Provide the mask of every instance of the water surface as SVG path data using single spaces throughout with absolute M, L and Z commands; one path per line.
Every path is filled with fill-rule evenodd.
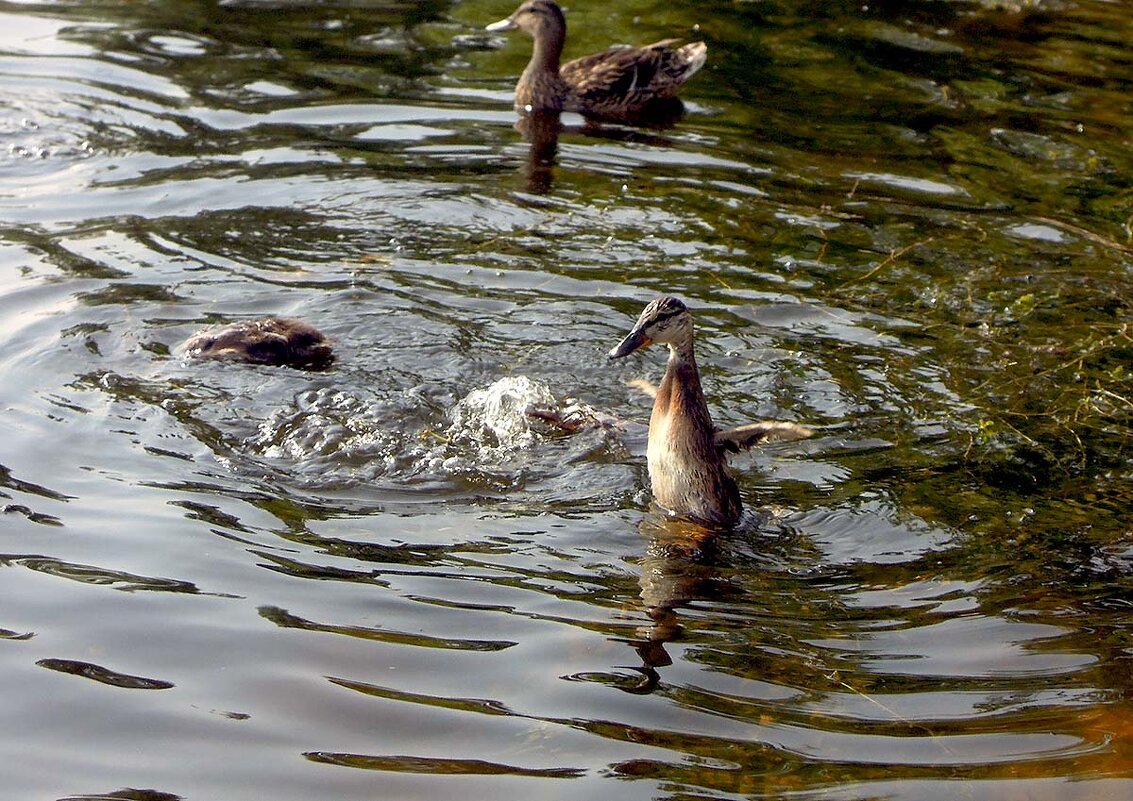
M 655 3 L 571 6 L 568 57 L 620 42 L 698 36 L 709 42 L 709 66 L 686 87 L 687 116 L 671 128 L 589 127 L 570 114 L 552 139 L 516 127 L 509 93 L 530 45 L 481 30 L 512 10 L 498 3 L 208 2 L 0 3 L 0 334 L 0 644 L 5 792 L 23 799 L 497 798 L 1088 799 L 1133 794 L 1131 737 L 1130 338 L 1133 23 L 1121 2 Z M 658 349 L 611 366 L 604 355 L 657 293 L 681 296 L 695 312 L 703 380 L 718 424 L 769 418 L 806 422 L 818 433 L 732 460 L 749 512 L 739 529 L 701 544 L 649 504 L 640 428 L 557 432 L 524 418 L 525 405 L 581 402 L 627 420 L 646 421 L 649 403 L 624 383 L 662 373 Z M 176 347 L 203 325 L 270 314 L 302 317 L 334 338 L 339 361 L 323 372 L 183 361 Z

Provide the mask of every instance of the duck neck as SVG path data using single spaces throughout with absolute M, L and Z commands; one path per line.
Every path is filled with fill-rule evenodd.
M 550 29 L 541 31 L 534 38 L 534 45 L 531 59 L 524 72 L 531 74 L 536 73 L 548 73 L 558 76 L 561 56 L 565 41 L 565 30 Z
M 683 365 L 688 365 L 692 367 L 694 374 L 696 371 L 696 364 L 692 337 L 689 337 L 680 341 L 668 344 L 670 353 L 668 363 L 669 367 Z
M 670 354 L 665 373 L 654 406 L 654 413 L 669 417 L 678 415 L 692 423 L 692 429 L 711 437 L 713 429 L 702 388 L 693 349 L 692 338 L 685 341 L 670 344 Z

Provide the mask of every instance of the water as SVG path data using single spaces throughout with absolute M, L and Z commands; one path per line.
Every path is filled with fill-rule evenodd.
M 1130 456 L 1131 27 L 1126 7 L 1112 2 L 629 4 L 571 7 L 568 55 L 700 30 L 710 62 L 686 89 L 687 117 L 671 129 L 588 128 L 569 115 L 558 138 L 515 128 L 509 93 L 530 45 L 480 30 L 512 9 L 497 5 L 157 1 L 144 4 L 0 4 L 0 415 L 0 665 L 4 796 L 16 799 L 508 798 L 1083 799 L 1132 795 Z M 649 298 L 675 293 L 695 311 L 703 380 L 720 425 L 779 418 L 814 426 L 817 435 L 732 459 L 748 512 L 738 530 L 702 543 L 649 505 L 641 428 L 649 403 L 624 382 L 660 376 L 664 355 L 654 348 L 617 365 L 604 358 Z M 176 347 L 204 325 L 270 314 L 302 317 L 334 338 L 339 361 L 324 372 L 182 361 Z M 562 432 L 523 415 L 526 405 L 592 409 L 627 423 Z

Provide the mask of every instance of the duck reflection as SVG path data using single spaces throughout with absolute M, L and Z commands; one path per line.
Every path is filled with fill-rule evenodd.
M 581 124 L 563 125 L 559 111 L 535 111 L 520 115 L 513 126 L 530 146 L 527 159 L 523 164 L 522 173 L 526 181 L 525 189 L 533 194 L 546 195 L 553 189 L 554 171 L 557 161 L 559 138 L 565 132 L 594 139 L 659 147 L 671 147 L 673 142 L 659 132 L 674 126 L 684 115 L 684 106 L 680 98 L 669 98 L 654 105 L 625 123 L 640 127 L 606 124 L 587 118 Z
M 519 118 L 515 125 L 516 129 L 530 145 L 528 158 L 523 168 L 527 191 L 540 195 L 549 193 L 553 185 L 553 170 L 557 153 L 559 136 L 562 129 L 560 114 L 556 112 L 534 112 Z
M 627 641 L 641 659 L 641 666 L 632 668 L 643 676 L 639 683 L 621 686 L 623 690 L 637 694 L 651 693 L 661 680 L 657 669 L 672 665 L 672 659 L 665 649 L 665 644 L 680 636 L 682 630 L 678 610 L 693 601 L 717 599 L 727 592 L 729 587 L 714 566 L 718 531 L 693 522 L 671 517 L 663 509 L 655 508 L 642 520 L 639 531 L 647 540 L 639 579 L 641 603 L 649 621 L 638 628 L 636 636 Z

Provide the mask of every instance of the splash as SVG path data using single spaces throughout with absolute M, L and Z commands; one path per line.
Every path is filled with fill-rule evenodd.
M 481 450 L 509 451 L 526 448 L 536 441 L 538 434 L 532 428 L 532 418 L 527 414 L 530 407 L 553 407 L 558 405 L 551 390 L 544 384 L 521 375 L 505 377 L 485 388 L 473 390 L 456 404 L 451 412 L 452 423 L 446 433 L 452 443 Z
M 547 432 L 576 431 L 577 404 L 562 407 L 546 384 L 521 375 L 505 377 L 487 386 L 473 389 L 445 410 L 446 426 L 433 427 L 440 409 L 410 391 L 406 396 L 384 399 L 363 398 L 333 386 L 298 393 L 292 406 L 272 411 L 242 443 L 258 471 L 269 464 L 273 473 L 307 486 L 346 486 L 375 483 L 448 486 L 451 482 L 499 490 L 515 489 L 533 475 L 546 476 L 561 468 L 566 446 Z M 590 452 L 595 443 L 588 440 L 579 444 L 580 453 Z

